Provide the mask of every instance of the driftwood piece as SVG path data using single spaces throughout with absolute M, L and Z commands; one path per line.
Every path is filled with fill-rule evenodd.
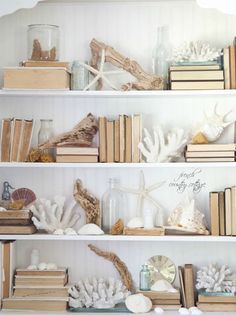
M 93 252 L 107 260 L 113 263 L 113 264 L 119 273 L 121 277 L 123 283 L 129 291 L 132 291 L 133 287 L 133 282 L 131 274 L 128 269 L 125 263 L 114 253 L 100 250 L 99 248 L 91 244 L 88 245 L 88 246 Z
M 42 50 L 41 45 L 38 39 L 34 39 L 33 44 L 33 48 L 31 58 L 31 60 L 38 60 L 55 61 L 56 59 L 56 47 L 53 47 L 49 50 Z
M 81 121 L 70 131 L 54 137 L 42 144 L 37 148 L 42 150 L 50 148 L 60 145 L 75 144 L 79 146 L 91 146 L 92 144 L 93 137 L 94 137 L 98 130 L 98 122 L 96 118 L 90 113 Z
M 157 75 L 146 73 L 142 68 L 136 61 L 130 59 L 125 57 L 114 49 L 113 47 L 109 46 L 102 42 L 100 42 L 94 39 L 90 42 L 90 46 L 92 55 L 91 66 L 97 69 L 101 51 L 105 49 L 105 61 L 110 63 L 115 66 L 123 69 L 132 75 L 138 80 L 135 82 L 130 82 L 122 85 L 122 90 L 129 90 L 133 89 L 142 90 L 161 90 L 164 88 L 163 79 Z M 98 84 L 97 89 L 102 89 L 102 81 L 100 80 Z
M 90 193 L 87 189 L 83 188 L 82 181 L 79 179 L 77 179 L 74 186 L 74 190 L 73 194 L 75 199 L 84 210 L 85 211 L 86 219 L 86 224 L 91 223 L 98 224 L 96 225 L 101 226 L 101 215 L 100 204 L 99 199 L 98 199 Z

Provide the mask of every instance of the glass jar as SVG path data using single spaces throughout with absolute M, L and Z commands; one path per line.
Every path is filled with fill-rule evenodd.
M 28 26 L 28 60 L 45 61 L 55 61 L 59 60 L 59 26 L 46 24 L 33 24 Z
M 110 178 L 109 181 L 109 187 L 102 197 L 102 228 L 105 233 L 110 234 L 112 226 L 117 222 L 119 218 L 123 219 L 124 200 L 124 194 L 118 189 L 119 181 L 117 178 Z
M 140 290 L 145 291 L 149 291 L 151 286 L 151 273 L 148 267 L 148 265 L 144 264 L 142 267 L 141 271 L 140 272 L 139 278 L 140 282 Z
M 46 142 L 51 138 L 52 138 L 53 134 L 53 120 L 51 119 L 41 119 L 40 122 L 40 129 L 38 135 L 38 145 L 40 145 Z M 43 152 L 44 154 L 51 155 L 52 157 L 53 153 L 52 149 L 44 149 Z
M 74 90 L 84 90 L 84 89 L 89 83 L 89 71 L 83 65 L 82 66 L 80 61 L 74 61 L 72 65 L 71 72 L 71 89 Z M 87 60 L 83 63 L 88 64 Z

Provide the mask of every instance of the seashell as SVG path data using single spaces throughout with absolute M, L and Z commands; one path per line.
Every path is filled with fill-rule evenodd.
M 57 270 L 58 268 L 56 264 L 54 263 L 48 263 L 46 267 L 46 270 Z
M 182 307 L 177 311 L 182 315 L 189 315 L 190 313 L 188 309 L 183 307 Z
M 204 313 L 199 309 L 200 308 L 195 307 L 190 307 L 189 310 L 190 314 L 193 315 L 200 315 Z
M 118 219 L 116 223 L 112 226 L 111 233 L 113 235 L 119 235 L 123 234 L 124 227 L 124 223 L 122 219 Z
M 134 313 L 146 313 L 150 311 L 152 307 L 152 303 L 150 299 L 142 294 L 135 294 L 127 297 L 125 301 L 125 304 L 129 311 L 133 312 Z
M 164 310 L 163 309 L 159 307 L 155 307 L 154 309 L 155 313 L 162 314 L 164 313 Z
M 25 200 L 24 205 L 26 207 L 33 203 L 36 199 L 36 197 L 35 193 L 31 190 L 27 188 L 18 188 L 20 189 L 16 189 L 12 194 L 11 197 L 13 201 L 21 200 Z
M 77 235 L 76 231 L 72 228 L 67 228 L 64 230 L 64 234 L 67 235 Z
M 53 233 L 53 234 L 58 235 L 63 235 L 64 234 L 64 230 L 62 229 L 56 229 Z
M 144 227 L 144 225 L 143 218 L 141 217 L 135 217 L 133 218 L 128 222 L 127 227 L 130 228 L 140 228 Z
M 12 202 L 10 202 L 9 207 L 10 210 L 20 210 L 24 208 L 25 204 L 25 199 L 18 199 L 20 200 L 16 200 Z
M 0 207 L 0 212 L 3 212 L 8 210 L 3 207 Z
M 37 266 L 35 265 L 29 265 L 27 268 L 27 270 L 37 270 Z
M 95 224 L 91 223 L 87 224 L 86 224 L 79 229 L 78 234 L 81 235 L 101 235 L 105 233 L 101 230 L 101 228 Z
M 47 264 L 43 262 L 38 265 L 38 270 L 47 270 Z
M 152 292 L 153 291 L 160 292 L 170 292 L 171 289 L 171 292 L 177 292 L 177 290 L 173 288 L 173 287 L 168 281 L 164 279 L 159 279 L 161 280 L 157 280 L 151 287 Z

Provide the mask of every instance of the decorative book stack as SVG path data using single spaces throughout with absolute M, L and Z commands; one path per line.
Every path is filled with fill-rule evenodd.
M 216 294 L 218 293 L 211 293 L 215 295 L 207 295 L 199 294 L 198 297 L 198 301 L 197 306 L 204 312 L 236 312 L 236 296 L 232 293 L 222 293 Z
M 224 72 L 219 64 L 210 64 L 208 65 L 201 64 L 197 65 L 176 65 L 170 66 L 170 90 L 203 90 L 220 89 L 224 89 Z
M 225 188 L 225 191 L 215 192 L 210 192 L 210 202 L 211 224 L 211 234 L 217 236 L 221 235 L 222 236 L 236 236 L 236 186 Z
M 63 269 L 51 270 L 39 270 L 17 269 L 14 278 L 14 287 L 13 296 L 9 298 L 3 300 L 3 309 L 10 310 L 21 310 L 44 311 L 64 311 L 67 309 L 68 293 L 68 289 L 66 286 L 68 279 L 68 273 L 66 269 L 62 268 Z
M 56 149 L 56 162 L 65 163 L 94 163 L 98 162 L 98 148 L 94 147 L 80 147 L 72 146 L 74 147 L 68 146 L 58 146 Z
M 138 291 L 138 293 L 142 293 L 145 296 L 151 299 L 154 308 L 155 307 L 160 307 L 164 310 L 177 310 L 181 307 L 180 298 L 180 293 L 179 291 L 175 292 L 165 292 L 147 291 Z
M 186 163 L 187 162 L 234 162 L 235 160 L 235 155 L 236 145 L 234 144 L 199 144 L 201 145 L 193 144 L 189 144 L 186 149 L 185 156 Z
M 0 234 L 32 234 L 36 232 L 36 228 L 33 224 L 32 219 L 31 221 L 32 215 L 31 211 L 26 210 L 9 210 L 5 211 L 0 211 Z
M 142 123 L 140 114 L 135 114 L 131 116 L 123 115 L 119 115 L 119 118 L 115 120 L 109 120 L 105 117 L 99 117 L 99 161 L 104 162 L 135 163 L 140 163 L 140 154 L 138 146 L 142 138 Z

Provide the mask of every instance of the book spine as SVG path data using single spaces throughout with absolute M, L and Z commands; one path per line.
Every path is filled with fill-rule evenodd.
M 195 305 L 194 294 L 194 283 L 193 266 L 190 264 L 186 264 L 184 267 L 184 283 L 186 299 L 186 307 L 189 308 L 194 306 Z
M 219 201 L 218 192 L 210 192 L 210 204 L 211 222 L 211 234 L 215 236 L 219 236 Z

